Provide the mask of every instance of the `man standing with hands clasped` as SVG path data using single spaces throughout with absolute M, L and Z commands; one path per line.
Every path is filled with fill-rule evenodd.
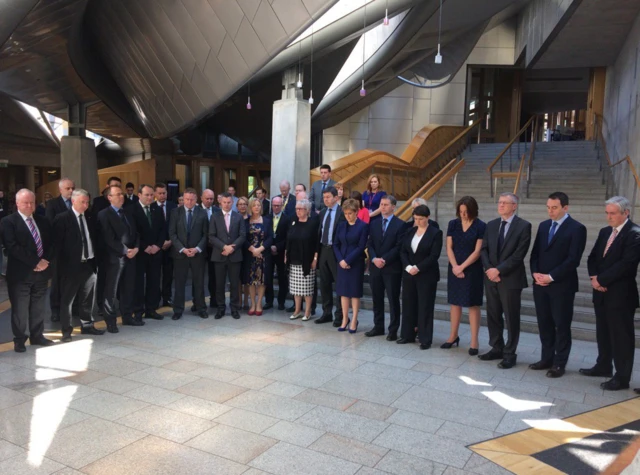
M 564 374 L 571 348 L 571 326 L 573 315 L 575 294 L 578 290 L 578 277 L 577 270 L 585 247 L 587 232 L 585 226 L 568 215 L 569 199 L 565 193 L 555 192 L 550 195 L 547 202 L 547 208 L 550 219 L 540 224 L 531 254 L 530 267 L 534 281 L 533 293 L 539 329 L 539 333 L 542 349 L 540 361 L 528 366 L 533 370 L 547 370 L 546 377 L 559 378 Z
M 501 193 L 498 203 L 498 213 L 501 217 L 488 222 L 481 250 L 481 257 L 485 274 L 485 285 L 487 320 L 491 350 L 478 356 L 482 360 L 487 361 L 501 359 L 498 367 L 506 370 L 515 366 L 517 357 L 516 351 L 519 339 L 520 329 L 521 294 L 523 288 L 528 287 L 524 260 L 529 248 L 531 237 L 531 224 L 515 215 L 519 199 L 514 193 Z M 508 331 L 508 339 L 505 345 L 503 334 L 505 323 Z

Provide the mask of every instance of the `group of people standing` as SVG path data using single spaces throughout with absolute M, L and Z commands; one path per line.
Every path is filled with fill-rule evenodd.
M 312 184 L 309 195 L 304 184 L 296 184 L 293 195 L 288 181 L 280 183 L 280 194 L 267 201 L 265 191 L 250 199 L 226 192 L 219 195 L 217 207 L 213 190 L 204 190 L 199 201 L 195 189 L 185 189 L 181 206 L 167 201 L 166 185 L 139 185 L 137 196 L 116 177 L 110 178 L 105 193 L 90 204 L 90 196 L 67 179 L 59 181 L 60 197 L 48 201 L 44 218 L 35 213 L 35 195 L 25 188 L 16 194 L 17 212 L 1 221 L 0 234 L 9 257 L 7 272 L 15 350 L 23 353 L 27 337 L 33 345 L 52 345 L 43 335 L 44 299 L 49 278 L 53 278 L 51 293 L 52 319 L 61 321 L 62 341 L 71 341 L 74 302 L 82 324 L 81 333 L 98 335 L 105 333 L 94 326 L 94 305 L 103 316 L 109 333 L 118 333 L 116 318 L 120 313 L 124 325 L 142 326 L 145 318 L 163 319 L 157 311 L 161 304 L 172 306 L 174 321 L 184 316 L 187 277 L 192 274 L 193 313 L 208 319 L 208 307 L 214 309 L 216 320 L 226 315 L 225 290 L 229 285 L 231 317 L 240 318 L 243 291 L 251 301 L 244 309 L 250 315 L 260 315 L 274 304 L 274 274 L 278 277 L 277 309 L 291 311 L 290 319 L 308 321 L 315 313 L 318 288 L 321 296 L 322 313 L 315 324 L 332 323 L 341 332 L 356 333 L 365 275 L 369 275 L 373 300 L 374 326 L 364 333 L 368 337 L 385 336 L 398 344 L 419 343 L 419 349 L 428 350 L 433 342 L 433 320 L 440 270 L 439 259 L 444 244 L 448 260 L 447 297 L 450 306 L 451 332 L 441 349 L 461 344 L 458 333 L 463 308 L 468 308 L 471 333 L 469 353 L 485 361 L 500 360 L 498 367 L 507 370 L 516 364 L 520 325 L 521 292 L 529 285 L 524 264 L 531 242 L 531 224 L 517 215 L 518 196 L 506 192 L 498 198 L 498 218 L 485 223 L 479 219 L 478 203 L 468 195 L 457 201 L 456 218 L 448 223 L 446 240 L 422 198 L 412 201 L 412 218 L 406 223 L 395 216 L 396 198 L 382 190 L 380 177 L 371 175 L 366 192 L 345 197 L 341 186 L 331 179 L 331 167 L 321 166 L 321 179 Z M 639 302 L 635 278 L 640 257 L 640 228 L 629 220 L 630 203 L 623 197 L 613 197 L 605 203 L 609 226 L 602 229 L 587 261 L 596 314 L 598 357 L 595 367 L 579 370 L 583 375 L 612 377 L 601 385 L 605 390 L 629 388 L 635 344 L 633 317 Z M 562 377 L 571 351 L 571 327 L 575 295 L 578 290 L 578 269 L 586 243 L 586 228 L 568 214 L 569 198 L 564 192 L 551 193 L 546 204 L 550 219 L 540 224 L 529 260 L 542 349 L 540 361 L 528 366 L 533 370 L 547 370 L 547 377 Z M 480 355 L 478 338 L 483 300 L 486 306 L 490 350 Z M 385 296 L 389 307 L 389 323 L 385 330 Z M 205 273 L 208 277 L 209 305 L 205 302 Z M 285 302 L 290 293 L 295 305 L 286 309 Z

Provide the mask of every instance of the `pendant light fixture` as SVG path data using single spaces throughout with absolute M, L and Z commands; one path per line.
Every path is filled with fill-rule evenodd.
M 387 26 L 389 25 L 388 10 L 388 0 L 386 0 L 385 7 L 385 17 L 383 21 L 383 23 L 386 27 Z
M 363 33 L 362 38 L 363 42 L 362 46 L 363 50 L 362 59 L 362 75 L 361 88 L 359 92 L 361 97 L 366 96 L 365 81 L 365 69 L 366 35 L 366 4 L 367 0 L 365 0 L 364 6 L 363 17 Z
M 302 41 L 298 41 L 299 47 L 299 51 L 298 70 L 298 80 L 296 84 L 296 86 L 299 90 L 303 86 L 301 74 L 302 73 L 301 66 L 301 45 Z
M 250 99 L 250 81 L 248 84 L 248 98 L 246 106 L 247 111 L 252 109 L 252 105 Z
M 442 19 L 442 8 L 443 2 L 444 1 L 440 0 L 439 17 L 438 39 L 437 54 L 435 57 L 435 63 L 437 64 L 441 64 L 442 62 L 442 56 L 440 52 L 441 45 L 441 41 Z
M 310 72 L 310 96 L 308 102 L 312 105 L 314 104 L 313 93 L 313 63 L 314 41 L 314 25 L 312 25 L 311 42 L 311 51 Z

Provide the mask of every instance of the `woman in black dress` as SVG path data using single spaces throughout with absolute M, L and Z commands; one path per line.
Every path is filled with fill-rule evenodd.
M 483 281 L 484 277 L 480 254 L 483 239 L 486 227 L 485 223 L 478 219 L 478 204 L 472 196 L 465 196 L 458 201 L 456 209 L 457 218 L 449 222 L 447 234 L 447 253 L 449 262 L 448 275 L 448 301 L 450 305 L 451 331 L 449 339 L 440 347 L 446 349 L 459 344 L 460 340 L 458 334 L 462 311 L 462 307 L 468 307 L 471 332 L 471 342 L 469 352 L 472 356 L 478 354 L 478 335 L 481 315 L 480 311 L 483 301 Z

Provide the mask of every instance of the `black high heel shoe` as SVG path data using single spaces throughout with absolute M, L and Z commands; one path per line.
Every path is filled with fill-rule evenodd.
M 476 348 L 469 348 L 468 353 L 470 356 L 474 356 L 478 355 L 478 351 L 480 351 Z
M 452 342 L 446 342 L 441 345 L 441 348 L 444 349 L 449 349 L 455 344 L 458 348 L 459 344 L 459 340 L 460 341 L 459 337 L 455 337 L 457 338 Z
M 347 330 L 350 323 L 350 319 L 349 319 L 346 326 L 344 327 L 340 326 L 337 330 L 340 332 L 343 332 Z
M 356 329 L 353 330 L 349 328 L 348 330 L 350 334 L 354 334 L 358 331 L 357 330 L 359 323 L 359 321 L 357 321 L 356 324 Z

